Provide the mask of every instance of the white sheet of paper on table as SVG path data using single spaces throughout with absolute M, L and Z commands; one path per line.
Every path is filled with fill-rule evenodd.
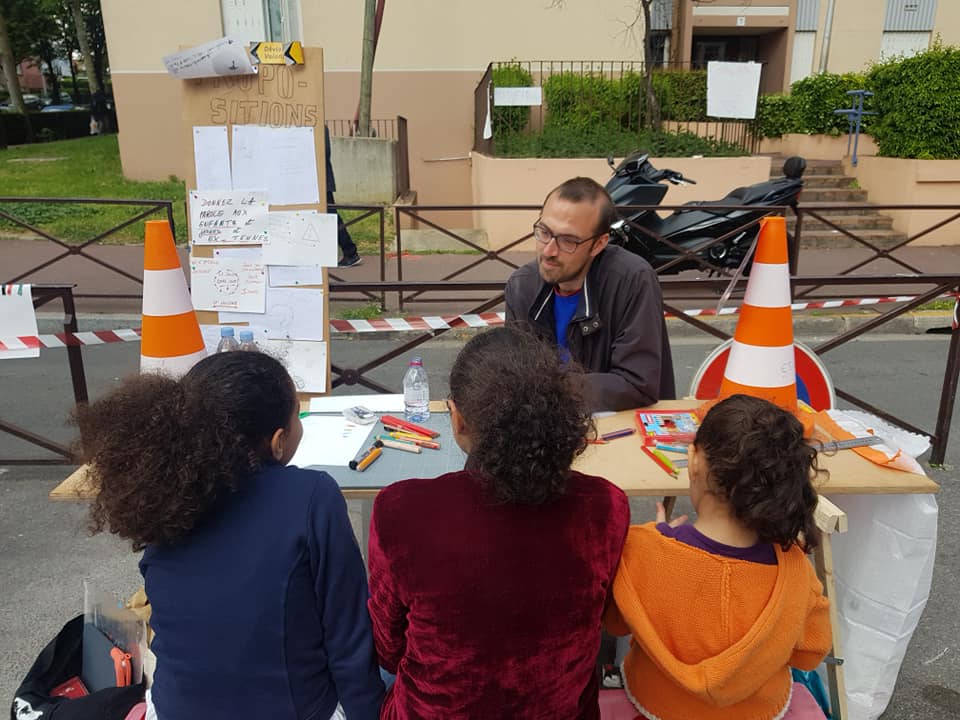
M 222 323 L 245 323 L 265 327 L 267 338 L 274 339 L 324 341 L 323 312 L 324 293 L 322 289 L 295 288 L 267 288 L 265 313 L 243 313 L 221 312 L 219 318 Z
M 290 464 L 302 467 L 317 465 L 346 467 L 363 450 L 371 429 L 371 425 L 358 425 L 349 421 L 340 414 L 310 416 L 302 419 L 303 437 Z
M 266 187 L 270 205 L 319 204 L 319 192 L 314 127 L 286 127 L 276 128 L 252 125 L 233 125 L 232 187 Z
M 190 209 L 191 238 L 194 245 L 243 244 L 262 244 L 267 238 L 268 222 L 268 209 L 265 190 L 229 190 L 207 191 L 191 190 L 189 194 Z
M 38 328 L 35 310 L 32 301 L 32 293 L 30 284 L 21 285 L 4 285 L 4 294 L 0 294 L 0 339 L 8 339 L 11 345 L 24 345 L 13 339 L 20 337 L 34 337 L 38 335 Z M 13 349 L 0 349 L 0 359 L 38 358 L 40 354 L 39 348 L 30 348 L 25 346 L 21 348 Z
M 361 406 L 375 412 L 384 413 L 402 413 L 404 409 L 403 394 L 369 394 L 368 395 L 328 396 L 311 398 L 309 408 L 311 412 L 339 413 L 348 407 Z
M 285 365 L 294 382 L 298 392 L 327 392 L 327 342 L 266 339 L 263 343 L 261 349 L 277 358 Z
M 194 154 L 197 190 L 201 191 L 218 190 L 232 190 L 232 185 L 230 162 L 230 153 L 226 126 L 194 126 Z
M 261 313 L 265 310 L 266 282 L 266 269 L 263 264 L 230 258 L 204 258 L 190 257 L 191 275 L 191 289 L 193 304 L 196 309 L 216 311 L 226 310 Z
M 308 213 L 294 212 L 292 213 L 271 213 L 270 230 L 263 244 L 263 258 L 266 265 L 299 266 L 336 266 L 338 254 L 337 237 L 337 216 L 333 214 Z

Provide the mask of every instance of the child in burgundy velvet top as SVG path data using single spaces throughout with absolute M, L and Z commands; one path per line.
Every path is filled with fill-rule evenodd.
M 381 718 L 504 718 L 599 719 L 596 663 L 601 622 L 629 522 L 629 507 L 624 493 L 605 480 L 571 471 L 571 462 L 584 449 L 591 422 L 582 398 L 582 376 L 559 364 L 556 349 L 517 329 L 499 328 L 473 338 L 462 350 L 451 371 L 449 404 L 454 437 L 468 455 L 465 470 L 430 479 L 409 479 L 380 492 L 374 504 L 369 543 L 370 611 L 380 664 L 398 677 L 385 698 Z

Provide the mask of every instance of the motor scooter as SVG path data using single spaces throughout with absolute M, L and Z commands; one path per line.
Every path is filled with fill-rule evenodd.
M 643 257 L 661 274 L 672 274 L 693 268 L 705 268 L 715 274 L 717 268 L 738 268 L 760 230 L 757 223 L 738 229 L 765 215 L 768 206 L 789 206 L 795 208 L 802 190 L 806 160 L 798 156 L 788 158 L 783 165 L 784 177 L 735 189 L 719 200 L 690 202 L 662 219 L 652 207 L 660 204 L 668 189 L 667 183 L 678 185 L 697 183 L 674 170 L 655 168 L 645 153 L 635 152 L 615 166 L 612 156 L 607 160 L 614 173 L 605 186 L 622 217 L 611 228 L 611 242 Z M 646 209 L 632 209 L 628 206 L 652 206 Z M 792 248 L 793 237 L 788 232 L 788 245 Z M 715 239 L 727 236 L 722 242 L 711 244 Z M 755 206 L 737 209 L 721 206 Z M 748 274 L 752 257 L 743 270 Z

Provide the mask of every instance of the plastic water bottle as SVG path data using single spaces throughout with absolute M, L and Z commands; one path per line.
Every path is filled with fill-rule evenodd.
M 428 378 L 422 362 L 422 358 L 418 356 L 412 358 L 403 380 L 404 409 L 406 419 L 412 422 L 422 422 L 429 418 L 429 391 Z
M 225 327 L 221 327 L 220 332 L 221 339 L 216 350 L 217 353 L 231 351 L 235 351 L 240 349 L 240 345 L 235 337 L 234 327 L 226 326 Z
M 256 342 L 255 343 L 253 332 L 249 330 L 241 330 L 239 334 L 240 343 L 238 349 L 242 351 L 251 351 L 258 352 L 259 348 Z

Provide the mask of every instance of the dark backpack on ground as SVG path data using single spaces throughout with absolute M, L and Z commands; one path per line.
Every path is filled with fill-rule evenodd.
M 80 614 L 68 622 L 52 641 L 42 650 L 23 680 L 14 697 L 10 714 L 11 720 L 124 720 L 131 709 L 144 699 L 145 688 L 143 684 L 103 689 L 80 698 L 50 697 L 49 692 L 64 682 L 81 674 L 82 656 L 82 638 L 84 619 Z

